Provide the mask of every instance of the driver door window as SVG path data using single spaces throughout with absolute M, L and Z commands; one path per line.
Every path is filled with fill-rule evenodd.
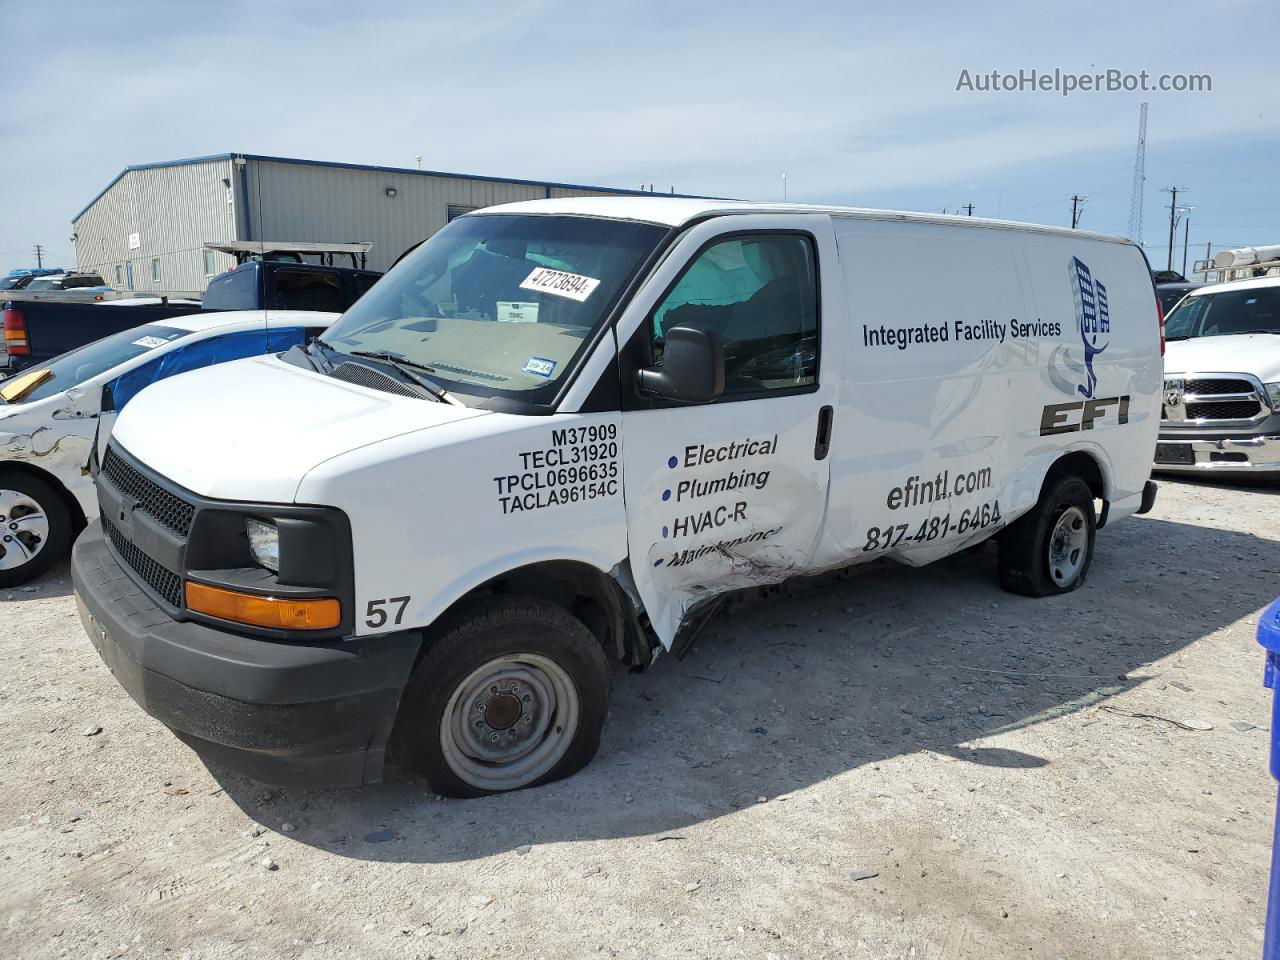
M 676 326 L 691 327 L 718 335 L 725 347 L 726 373 L 725 399 L 743 399 L 745 395 L 811 389 L 817 385 L 818 342 L 817 287 L 813 242 L 806 234 L 743 234 L 716 241 L 695 258 L 651 315 L 650 326 L 654 361 L 660 362 L 666 332 Z

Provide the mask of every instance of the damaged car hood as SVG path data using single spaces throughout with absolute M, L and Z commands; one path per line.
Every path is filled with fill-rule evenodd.
M 162 476 L 199 495 L 221 499 L 293 502 L 300 481 L 312 467 L 353 449 L 431 427 L 486 415 L 486 411 L 390 394 L 346 383 L 268 356 L 231 362 L 174 377 L 150 386 L 128 405 L 114 427 L 113 442 Z

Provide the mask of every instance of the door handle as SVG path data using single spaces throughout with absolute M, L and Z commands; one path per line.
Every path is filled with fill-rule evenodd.
M 829 452 L 834 414 L 833 407 L 829 405 L 825 405 L 819 410 L 817 426 L 817 433 L 814 450 L 814 459 L 820 461 L 826 458 Z

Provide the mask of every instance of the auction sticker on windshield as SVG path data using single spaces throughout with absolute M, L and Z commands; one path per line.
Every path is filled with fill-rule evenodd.
M 521 288 L 568 298 L 583 303 L 600 283 L 599 279 L 543 267 L 538 267 L 533 270 L 520 285 Z
M 153 349 L 157 347 L 163 346 L 170 341 L 166 338 L 154 336 L 144 336 L 132 342 L 132 345 Z

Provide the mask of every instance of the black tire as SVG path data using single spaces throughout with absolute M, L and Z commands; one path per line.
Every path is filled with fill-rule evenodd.
M 484 599 L 458 612 L 432 637 L 406 685 L 391 743 L 392 758 L 400 767 L 424 777 L 435 794 L 456 797 L 476 797 L 544 784 L 569 776 L 584 767 L 596 755 L 610 700 L 611 669 L 599 642 L 583 623 L 560 607 L 534 598 L 505 596 Z M 466 703 L 464 687 L 495 660 L 515 655 L 541 658 L 561 670 L 576 692 L 576 728 L 565 734 L 557 724 L 566 714 L 563 697 L 551 715 L 543 743 L 550 743 L 558 732 L 560 741 L 548 747 L 550 767 L 527 781 L 498 786 L 469 779 L 466 764 L 482 762 L 459 754 L 458 738 L 449 736 L 444 727 L 446 717 L 488 718 L 487 709 L 475 715 L 455 707 L 453 700 Z M 515 738 L 519 720 L 500 729 Z M 505 766 L 497 763 L 492 768 L 500 778 Z M 445 749 L 446 736 L 452 749 Z
M 35 501 L 47 519 L 48 532 L 38 550 L 30 559 L 16 566 L 0 570 L 0 587 L 18 586 L 42 574 L 56 561 L 66 555 L 72 539 L 73 520 L 64 500 L 59 491 L 41 478 L 24 473 L 10 470 L 0 472 L 0 491 L 15 491 Z M 12 520 L 6 515 L 0 523 L 0 564 L 9 556 L 26 554 L 28 547 L 7 539 L 17 535 L 10 525 Z
M 1085 581 L 1091 564 L 1096 536 L 1096 518 L 1093 495 L 1087 484 L 1076 476 L 1066 476 L 1053 481 L 1045 487 L 1035 507 L 1008 527 L 1000 536 L 998 566 L 1001 587 L 1006 591 L 1026 596 L 1039 597 L 1063 594 L 1079 588 Z M 1086 540 L 1078 568 L 1065 582 L 1056 577 L 1050 558 L 1050 539 L 1063 514 L 1076 509 L 1083 523 Z

